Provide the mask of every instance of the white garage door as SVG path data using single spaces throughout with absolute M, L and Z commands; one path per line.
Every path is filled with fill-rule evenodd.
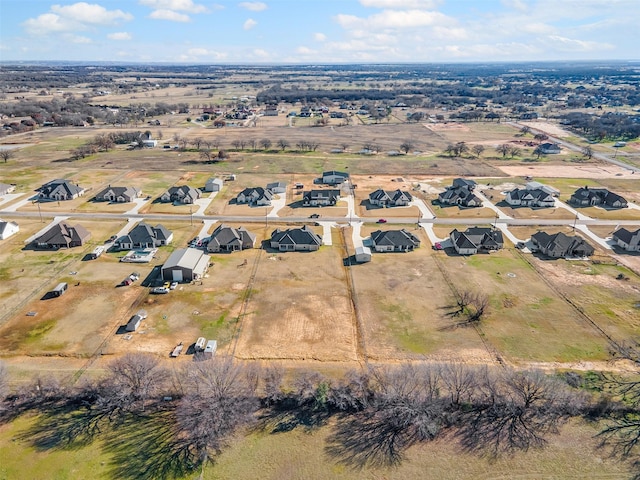
M 176 269 L 177 270 L 173 270 L 172 273 L 173 281 L 180 282 L 184 281 L 183 280 L 183 274 L 182 270 Z

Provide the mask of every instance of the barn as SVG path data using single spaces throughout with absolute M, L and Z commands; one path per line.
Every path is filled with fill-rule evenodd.
M 201 250 L 193 248 L 188 248 L 184 249 L 178 249 L 173 252 L 162 267 L 162 277 L 164 281 L 187 282 L 200 279 L 203 277 L 209 265 L 209 261 L 210 257 Z

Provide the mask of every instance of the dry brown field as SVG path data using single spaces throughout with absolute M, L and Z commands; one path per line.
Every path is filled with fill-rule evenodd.
M 322 247 L 318 252 L 295 252 L 281 253 L 268 250 L 259 253 L 260 258 L 254 281 L 250 287 L 250 297 L 246 311 L 240 321 L 240 333 L 235 354 L 241 359 L 305 359 L 327 361 L 354 361 L 358 359 L 356 331 L 354 314 L 342 264 L 342 249 L 336 244 L 332 247 Z

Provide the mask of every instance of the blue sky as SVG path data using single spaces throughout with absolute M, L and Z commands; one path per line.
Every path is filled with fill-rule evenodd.
M 146 0 L 49 1 L 39 0 L 0 0 L 0 61 L 39 60 L 216 63 L 356 63 L 525 61 L 542 60 L 639 60 L 640 0 L 274 0 L 254 1 Z

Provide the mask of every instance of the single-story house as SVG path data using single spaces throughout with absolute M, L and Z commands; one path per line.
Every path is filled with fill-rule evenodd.
M 640 251 L 640 228 L 635 231 L 630 231 L 624 228 L 620 228 L 612 234 L 612 238 L 616 241 L 617 245 L 621 247 L 627 251 Z
M 544 143 L 539 145 L 540 152 L 543 154 L 560 154 L 561 150 L 560 145 L 553 143 Z
M 220 178 L 212 178 L 214 177 L 210 178 L 206 181 L 204 190 L 207 192 L 217 192 L 221 190 L 223 186 L 224 181 Z
M 601 205 L 612 208 L 626 208 L 628 204 L 625 198 L 604 188 L 590 188 L 586 186 L 578 189 L 571 195 L 569 202 L 570 203 L 577 206 L 588 206 Z
M 260 187 L 249 187 L 241 191 L 236 197 L 236 203 L 241 204 L 246 204 L 258 206 L 266 206 L 271 205 L 271 201 L 273 198 L 273 193 L 268 189 Z
M 355 250 L 355 261 L 358 263 L 363 263 L 370 262 L 371 260 L 372 253 L 370 248 L 365 246 L 358 246 Z
M 438 195 L 438 202 L 445 205 L 456 205 L 466 207 L 478 207 L 482 205 L 482 200 L 473 193 L 473 188 L 469 188 L 469 186 L 452 185 Z
M 541 189 L 530 189 L 526 188 L 524 189 L 516 188 L 507 192 L 505 200 L 509 205 L 514 206 L 543 207 L 553 207 L 555 203 L 554 197 L 550 194 Z
M 371 238 L 372 246 L 376 252 L 405 252 L 412 251 L 420 246 L 420 241 L 415 235 L 404 229 L 399 230 L 391 230 L 385 231 L 379 230 L 372 233 Z
M 278 182 L 274 182 L 267 184 L 266 188 L 272 192 L 272 193 L 279 194 L 286 193 L 287 183 L 285 182 L 280 181 Z
M 593 255 L 595 249 L 583 239 L 577 236 L 568 236 L 561 232 L 551 235 L 541 231 L 531 235 L 531 240 L 535 248 L 542 253 L 547 256 L 555 258 L 574 257 L 584 257 Z
M 271 248 L 277 249 L 281 251 L 317 251 L 322 244 L 322 238 L 311 230 L 307 225 L 300 228 L 295 228 L 283 230 L 278 229 L 274 230 L 271 236 L 270 243 Z
M 85 189 L 76 184 L 64 179 L 56 179 L 44 184 L 36 190 L 40 199 L 53 200 L 53 201 L 68 200 L 74 199 L 84 194 Z
M 473 191 L 477 185 L 477 184 L 474 180 L 462 178 L 455 178 L 452 183 L 452 187 L 457 188 L 465 188 L 469 190 L 469 191 Z
M 329 189 L 327 190 L 316 190 L 306 191 L 303 193 L 302 206 L 335 206 L 340 196 L 340 190 L 334 189 Z
M 114 248 L 120 250 L 125 250 L 151 248 L 156 248 L 161 246 L 170 244 L 173 238 L 173 233 L 164 226 L 159 224 L 153 227 L 141 221 L 127 234 L 116 239 L 114 243 Z
M 165 202 L 175 202 L 185 204 L 192 204 L 201 197 L 201 192 L 197 189 L 186 185 L 170 187 L 160 198 L 160 201 Z
M 169 257 L 162 267 L 161 271 L 163 280 L 167 281 L 184 282 L 188 282 L 202 278 L 208 268 L 210 257 L 201 250 L 193 248 L 176 249 Z
M 256 240 L 256 235 L 246 230 L 244 227 L 234 228 L 224 224 L 220 224 L 213 232 L 207 245 L 207 251 L 212 253 L 237 251 L 252 248 L 254 248 Z
M 499 230 L 486 227 L 471 227 L 463 232 L 454 229 L 450 234 L 450 238 L 457 253 L 461 255 L 469 255 L 478 253 L 478 251 L 489 251 L 501 249 L 504 243 L 502 232 Z
M 11 193 L 15 190 L 16 186 L 11 184 L 8 184 L 0 183 L 0 196 L 6 195 Z
M 392 191 L 387 191 L 379 189 L 369 194 L 369 201 L 372 205 L 389 207 L 400 206 L 406 206 L 413 200 L 412 195 L 408 192 L 402 191 L 399 189 Z
M 15 234 L 19 231 L 19 226 L 16 222 L 12 222 L 4 221 L 0 219 L 0 240 L 4 240 Z
M 96 193 L 95 200 L 98 201 L 106 201 L 118 203 L 122 203 L 131 202 L 142 195 L 142 190 L 130 186 L 124 187 L 115 187 L 109 186 L 97 194 Z
M 555 197 L 559 197 L 561 191 L 557 189 L 548 185 L 546 185 L 536 181 L 530 181 L 525 184 L 525 189 L 532 190 L 539 189 Z
M 54 225 L 42 235 L 34 240 L 33 245 L 38 248 L 54 249 L 65 248 L 69 248 L 81 246 L 92 236 L 83 226 L 79 225 L 72 226 L 63 221 Z
M 342 183 L 349 179 L 349 174 L 345 172 L 335 171 L 327 171 L 322 173 L 322 184 L 337 185 Z

